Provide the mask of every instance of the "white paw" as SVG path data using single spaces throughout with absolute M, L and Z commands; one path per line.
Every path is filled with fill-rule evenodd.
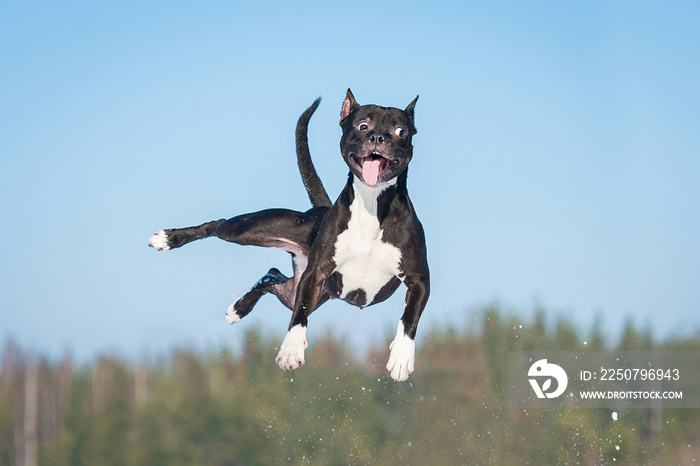
M 149 246 L 159 251 L 166 251 L 170 249 L 168 242 L 167 235 L 164 230 L 161 230 L 155 234 L 150 238 L 149 242 Z
M 227 323 L 232 324 L 240 322 L 241 318 L 237 313 L 235 309 L 235 304 L 237 303 L 232 303 L 227 309 L 226 315 L 225 318 Z
M 399 382 L 405 381 L 414 370 L 415 350 L 415 341 L 404 334 L 403 324 L 400 322 L 396 337 L 390 345 L 390 356 L 386 367 L 394 381 Z
M 301 325 L 297 325 L 288 331 L 283 341 L 276 359 L 276 363 L 284 370 L 294 370 L 303 365 L 305 361 L 304 356 L 304 349 L 308 347 L 308 343 L 306 339 L 306 327 Z

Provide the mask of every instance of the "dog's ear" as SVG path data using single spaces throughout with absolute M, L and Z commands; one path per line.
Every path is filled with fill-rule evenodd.
M 405 111 L 408 115 L 412 124 L 412 130 L 413 134 L 416 134 L 417 132 L 414 121 L 414 109 L 419 96 L 415 96 L 417 97 L 406 107 Z
M 340 121 L 342 125 L 342 123 L 352 111 L 356 109 L 359 105 L 355 99 L 350 89 L 348 88 L 345 100 L 342 107 L 341 113 L 341 117 Z

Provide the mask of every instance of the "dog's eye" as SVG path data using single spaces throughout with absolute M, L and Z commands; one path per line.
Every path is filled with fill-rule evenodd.
M 406 136 L 406 132 L 404 128 L 400 127 L 397 127 L 394 132 L 394 134 L 398 137 L 402 138 Z
M 358 128 L 360 131 L 364 131 L 368 130 L 368 126 L 367 122 L 363 121 L 359 123 Z

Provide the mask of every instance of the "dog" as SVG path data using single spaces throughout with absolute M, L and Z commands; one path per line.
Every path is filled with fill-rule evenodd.
M 403 283 L 407 287 L 404 308 L 390 352 L 387 370 L 396 382 L 405 381 L 414 370 L 416 329 L 429 296 L 430 284 L 425 235 L 407 192 L 407 167 L 413 156 L 412 136 L 417 132 L 414 121 L 416 98 L 404 109 L 358 104 L 349 88 L 341 110 L 341 154 L 349 169 L 348 181 L 335 203 L 331 202 L 311 160 L 307 136 L 308 122 L 320 103 L 320 97 L 300 116 L 296 130 L 296 146 L 298 163 L 302 179 L 313 207 L 305 212 L 282 209 L 270 209 L 205 223 L 195 227 L 161 230 L 151 237 L 148 245 L 161 251 L 177 248 L 195 240 L 213 236 L 238 244 L 280 248 L 292 254 L 293 276 L 288 278 L 275 268 L 270 269 L 248 292 L 227 308 L 226 321 L 234 324 L 246 316 L 265 293 L 273 293 L 293 314 L 275 362 L 283 369 L 292 370 L 305 364 L 304 351 L 308 346 L 306 334 L 309 315 L 329 299 L 339 299 L 362 308 L 384 301 Z

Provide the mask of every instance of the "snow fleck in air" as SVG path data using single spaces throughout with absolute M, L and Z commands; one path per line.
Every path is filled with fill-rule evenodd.
M 588 343 L 588 341 L 584 341 L 583 344 L 585 347 Z
M 613 411 L 612 416 L 613 421 L 618 421 L 618 413 Z
M 617 446 L 616 444 L 615 449 L 619 451 L 620 450 L 620 446 L 618 444 Z

